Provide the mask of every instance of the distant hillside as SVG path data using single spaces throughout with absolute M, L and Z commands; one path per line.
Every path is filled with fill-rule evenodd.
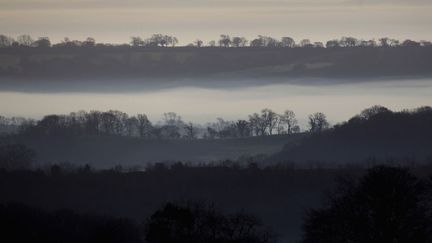
M 418 108 L 416 111 L 392 112 L 382 107 L 377 106 L 365 110 L 359 115 L 351 119 L 347 122 L 336 126 L 332 129 L 320 133 L 312 134 L 305 138 L 296 145 L 290 144 L 285 146 L 284 150 L 272 157 L 272 161 L 288 161 L 290 160 L 299 162 L 316 161 L 338 164 L 350 162 L 360 162 L 389 159 L 408 160 L 419 162 L 432 162 L 432 108 L 428 107 Z
M 103 46 L 88 48 L 84 47 L 66 48 L 55 47 L 49 48 L 31 48 L 21 47 L 0 49 L 0 82 L 4 83 L 11 79 L 70 79 L 103 78 L 107 79 L 128 78 L 135 78 L 142 81 L 148 78 L 174 78 L 178 79 L 199 77 L 204 78 L 238 78 L 271 77 L 345 77 L 353 78 L 395 76 L 432 76 L 432 47 L 427 46 L 415 47 L 355 47 L 333 48 L 270 48 L 248 47 L 239 48 L 193 47 L 183 47 L 167 48 L 157 47 Z
M 235 160 L 242 156 L 269 155 L 273 154 L 281 150 L 284 144 L 297 141 L 303 134 L 296 134 L 294 135 L 281 135 L 258 137 L 223 139 L 200 139 L 196 140 L 182 139 L 145 139 L 117 136 L 41 136 L 37 137 L 33 136 L 16 135 L 0 138 L 0 144 L 23 144 L 36 152 L 37 156 L 37 161 L 41 163 L 49 163 L 70 162 L 78 165 L 82 165 L 87 163 L 99 168 L 108 168 L 116 165 L 129 166 L 133 166 L 140 165 L 145 167 L 146 163 L 153 162 L 175 161 L 206 162 L 217 161 L 227 159 Z

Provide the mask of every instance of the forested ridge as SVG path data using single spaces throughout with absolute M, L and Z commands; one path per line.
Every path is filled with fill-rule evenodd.
M 312 133 L 297 144 L 287 144 L 283 151 L 272 157 L 272 160 L 315 161 L 327 162 L 329 164 L 336 164 L 340 162 L 349 160 L 355 162 L 361 162 L 367 160 L 377 160 L 389 158 L 404 158 L 413 162 L 430 161 L 432 158 L 431 145 L 432 147 L 432 111 L 430 107 L 420 107 L 414 110 L 406 110 L 399 112 L 393 112 L 382 106 L 374 106 L 364 110 L 360 114 L 353 117 L 347 121 L 336 125 L 333 128 L 316 133 Z
M 278 40 L 271 37 L 261 36 L 249 42 L 222 34 L 221 39 L 209 45 L 199 44 L 176 47 L 169 41 L 176 37 L 155 35 L 145 41 L 133 38 L 130 44 L 117 45 L 97 43 L 91 38 L 84 41 L 66 40 L 52 45 L 46 37 L 35 41 L 28 36 L 19 40 L 9 40 L 4 36 L 0 51 L 0 76 L 3 83 L 13 78 L 39 80 L 102 78 L 106 81 L 121 78 L 139 79 L 139 84 L 148 78 L 175 79 L 182 84 L 187 81 L 181 79 L 199 77 L 203 79 L 252 78 L 267 77 L 272 78 L 294 77 L 357 78 L 411 76 L 421 77 L 431 75 L 432 48 L 429 41 L 418 42 L 409 40 L 402 41 L 386 38 L 366 41 L 350 37 L 329 41 L 325 44 L 303 40 L 298 43 L 288 37 Z M 201 80 L 206 83 L 212 80 Z

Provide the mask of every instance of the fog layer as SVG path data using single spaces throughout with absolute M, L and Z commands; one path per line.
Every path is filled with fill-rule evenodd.
M 185 121 L 192 121 L 198 123 L 204 123 L 214 121 L 218 116 L 227 119 L 233 119 L 247 118 L 248 114 L 259 111 L 263 108 L 270 108 L 277 112 L 282 112 L 286 109 L 295 110 L 300 123 L 304 125 L 308 114 L 319 111 L 324 112 L 332 123 L 346 120 L 365 108 L 377 104 L 385 106 L 396 111 L 405 108 L 412 108 L 424 105 L 432 105 L 432 80 L 425 79 L 423 80 L 395 80 L 359 83 L 353 84 L 302 85 L 288 84 L 274 84 L 263 86 L 228 88 L 207 88 L 187 87 L 147 91 L 141 91 L 117 93 L 70 92 L 66 93 L 38 93 L 0 92 L 0 110 L 2 115 L 9 116 L 21 116 L 39 118 L 48 114 L 62 114 L 80 110 L 104 110 L 117 109 L 131 114 L 146 113 L 152 121 L 160 121 L 162 113 L 172 111 L 182 116 Z

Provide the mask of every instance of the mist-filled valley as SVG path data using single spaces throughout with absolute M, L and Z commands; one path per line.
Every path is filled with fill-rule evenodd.
M 191 80 L 189 85 L 182 87 L 165 87 L 166 81 L 154 85 L 136 84 L 133 80 L 119 79 L 117 84 L 106 84 L 101 80 L 99 84 L 95 81 L 70 81 L 74 87 L 62 84 L 56 85 L 54 90 L 38 85 L 26 86 L 26 90 L 18 92 L 20 84 L 15 84 L 16 90 L 6 90 L 0 91 L 0 107 L 3 116 L 18 116 L 39 119 L 46 115 L 53 114 L 65 114 L 82 110 L 120 110 L 129 114 L 145 113 L 153 123 L 161 120 L 164 112 L 175 112 L 185 120 L 200 124 L 213 122 L 219 117 L 230 120 L 245 119 L 247 115 L 258 111 L 264 108 L 270 108 L 278 112 L 282 112 L 287 109 L 294 110 L 300 122 L 306 130 L 307 115 L 318 111 L 325 113 L 332 124 L 338 123 L 348 119 L 363 109 L 375 105 L 382 105 L 396 111 L 417 107 L 430 104 L 432 95 L 432 82 L 430 78 L 418 79 L 398 79 L 394 78 L 372 79 L 358 79 L 353 81 L 349 79 L 325 79 L 313 78 L 291 79 L 287 78 L 283 80 L 261 78 L 245 80 L 230 80 L 216 79 L 212 82 L 219 83 L 218 87 L 202 87 L 200 78 Z M 73 82 L 79 83 L 74 86 Z
M 155 34 L 148 38 L 132 35 L 130 43 L 119 44 L 101 43 L 90 37 L 82 41 L 68 38 L 54 44 L 47 36 L 34 40 L 30 35 L 9 36 L 0 34 L 0 235 L 8 242 L 54 242 L 252 243 L 300 242 L 305 243 L 344 242 L 431 242 L 432 219 L 432 43 L 425 40 L 399 40 L 386 37 L 366 40 L 349 37 L 329 40 L 325 43 L 304 39 L 296 42 L 293 38 L 259 35 L 254 39 L 223 34 L 207 43 L 199 39 L 185 46 L 175 46 L 180 42 L 175 36 Z

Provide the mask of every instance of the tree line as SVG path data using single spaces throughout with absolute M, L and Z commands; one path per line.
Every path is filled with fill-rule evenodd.
M 39 120 L 17 117 L 8 118 L 0 115 L 0 134 L 55 135 L 110 135 L 136 137 L 150 139 L 204 139 L 237 138 L 272 135 L 293 134 L 302 132 L 319 133 L 332 128 L 325 114 L 321 112 L 311 113 L 308 117 L 307 127 L 301 130 L 295 112 L 288 109 L 280 114 L 268 108 L 264 108 L 259 112 L 248 115 L 248 119 L 241 119 L 234 121 L 217 118 L 215 122 L 204 124 L 199 124 L 184 121 L 182 117 L 174 112 L 163 113 L 162 120 L 152 123 L 147 115 L 143 113 L 131 116 L 124 112 L 117 110 L 101 111 L 93 110 L 88 112 L 83 110 L 65 115 L 47 115 Z M 375 105 L 365 109 L 345 123 L 335 124 L 336 129 L 346 124 L 358 124 L 380 114 L 390 114 L 394 112 L 383 106 Z M 414 113 L 430 111 L 430 107 L 424 106 L 411 111 L 405 110 L 401 113 Z
M 416 41 L 408 39 L 402 41 L 397 39 L 386 37 L 375 39 L 366 40 L 353 37 L 343 37 L 339 39 L 333 39 L 326 42 L 316 42 L 309 39 L 303 39 L 297 42 L 291 37 L 287 37 L 275 38 L 270 36 L 260 35 L 253 39 L 249 40 L 241 36 L 231 36 L 227 34 L 221 34 L 218 40 L 211 40 L 206 43 L 201 39 L 197 39 L 192 43 L 184 45 L 188 47 L 225 47 L 223 48 L 233 47 L 238 48 L 245 47 L 260 48 L 258 47 L 277 48 L 294 48 L 298 47 L 305 48 L 332 48 L 367 47 L 428 47 L 432 46 L 432 42 L 426 40 Z M 17 36 L 16 38 L 2 34 L 0 34 L 0 48 L 27 47 L 37 47 L 42 48 L 57 47 L 62 48 L 85 47 L 111 47 L 119 45 L 105 43 L 97 43 L 94 37 L 89 37 L 84 40 L 73 40 L 67 37 L 57 43 L 52 43 L 49 37 L 44 37 L 34 38 L 26 34 Z M 148 38 L 144 38 L 139 36 L 132 36 L 129 43 L 120 44 L 120 46 L 141 47 L 175 47 L 179 42 L 178 38 L 172 35 L 160 34 L 154 34 Z
M 248 119 L 240 119 L 236 121 L 229 121 L 219 118 L 215 122 L 202 125 L 183 121 L 182 117 L 173 112 L 164 113 L 161 121 L 154 123 L 151 122 L 146 114 L 138 114 L 130 117 L 127 113 L 116 110 L 102 111 L 83 111 L 73 112 L 67 115 L 48 115 L 39 120 L 16 117 L 9 118 L 0 116 L 0 133 L 7 134 L 15 133 L 33 135 L 112 135 L 136 137 L 152 139 L 192 139 L 203 138 L 207 139 L 226 138 L 236 138 L 256 136 L 262 136 L 278 134 L 291 134 L 301 132 L 295 113 L 291 110 L 287 110 L 279 114 L 270 109 L 266 108 L 257 113 L 254 113 L 248 116 Z M 309 132 L 320 132 L 329 128 L 330 126 L 324 113 L 317 112 L 309 116 Z
M 2 239 L 8 239 L 12 242 L 107 242 L 138 243 L 142 242 L 155 243 L 185 242 L 194 243 L 241 243 L 245 242 L 254 243 L 271 243 L 275 239 L 270 230 L 266 228 L 256 216 L 241 211 L 229 214 L 221 211 L 211 204 L 202 202 L 196 202 L 178 203 L 168 202 L 155 211 L 146 221 L 140 224 L 130 219 L 90 214 L 79 214 L 67 209 L 50 212 L 18 203 L 12 203 L 0 204 L 0 224 L 3 230 Z

